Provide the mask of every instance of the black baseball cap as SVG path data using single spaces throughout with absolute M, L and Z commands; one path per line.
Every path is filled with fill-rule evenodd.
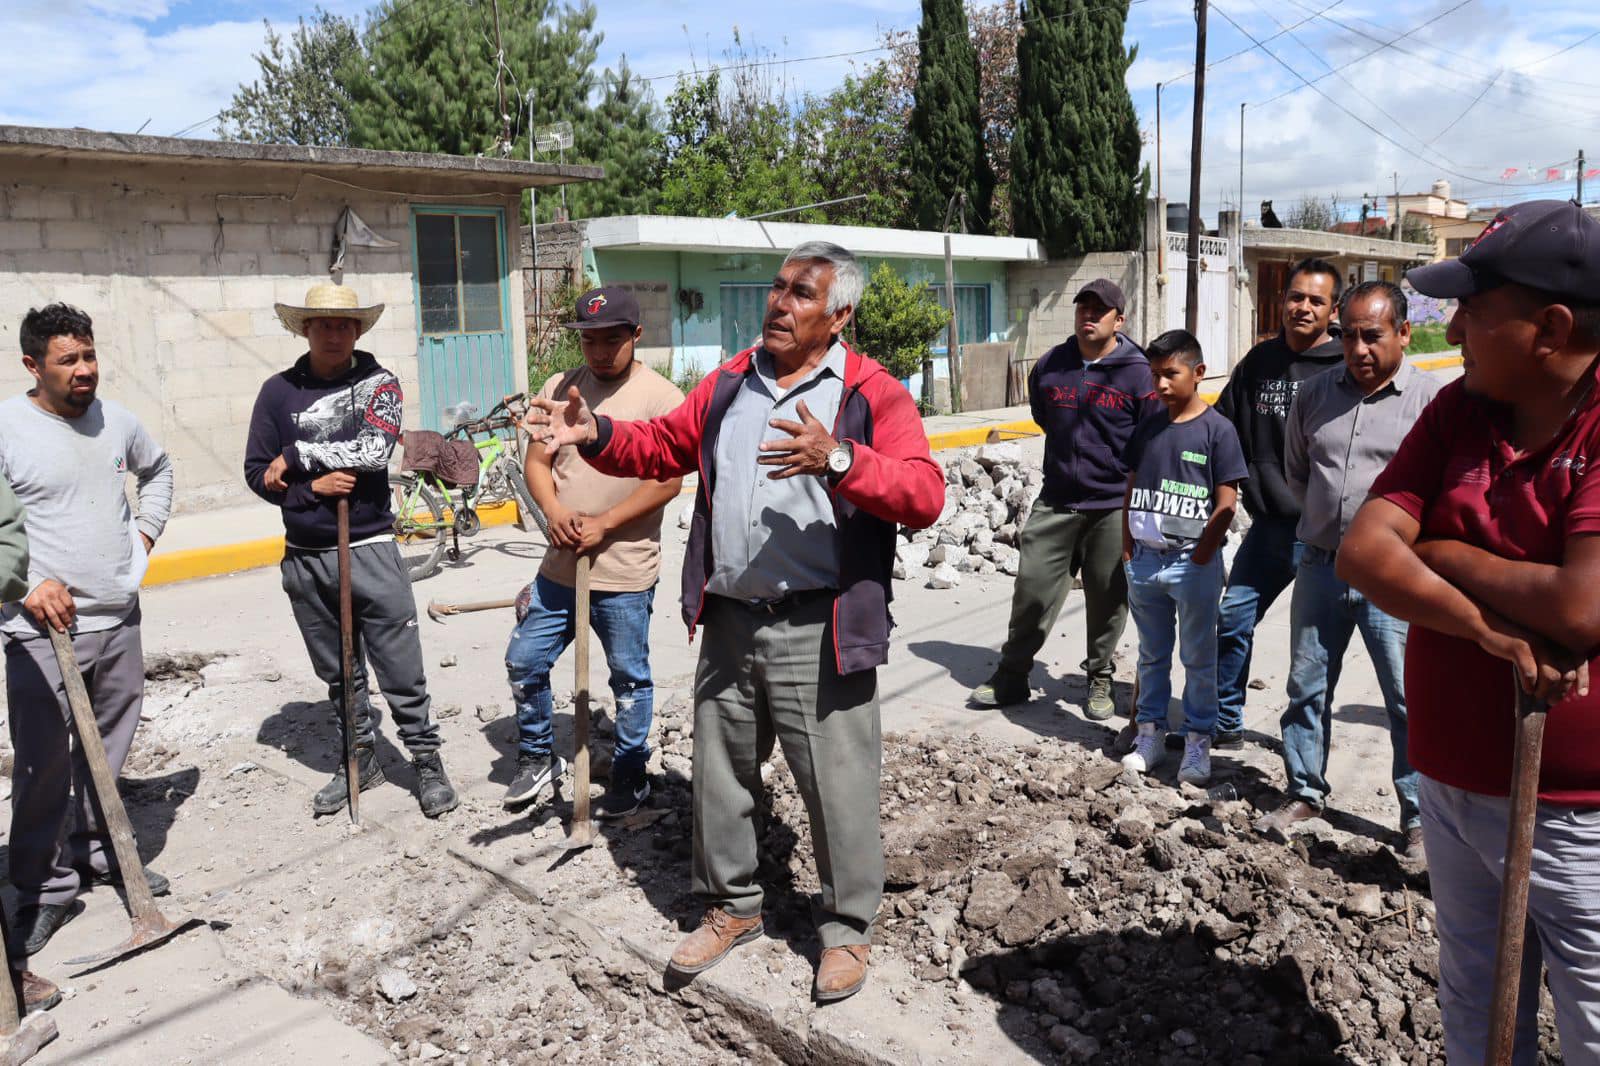
M 1094 295 L 1106 306 L 1115 310 L 1120 314 L 1125 313 L 1126 305 L 1125 297 L 1120 287 L 1108 279 L 1100 278 L 1089 282 L 1080 289 L 1073 299 L 1074 304 L 1082 301 L 1086 295 Z
M 1411 286 L 1424 295 L 1447 299 L 1464 297 L 1508 283 L 1519 284 L 1586 304 L 1600 302 L 1600 224 L 1573 201 L 1538 200 L 1512 206 L 1500 211 L 1458 258 L 1414 268 L 1404 275 Z
M 638 327 L 641 317 L 638 302 L 630 290 L 616 286 L 603 286 L 583 294 L 577 301 L 577 319 L 563 324 L 566 328 L 582 330 L 607 328 L 617 326 Z

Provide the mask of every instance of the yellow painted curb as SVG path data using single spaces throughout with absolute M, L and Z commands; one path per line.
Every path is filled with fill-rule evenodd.
M 1447 356 L 1439 358 L 1419 361 L 1413 364 L 1417 369 L 1428 371 L 1457 367 L 1463 364 L 1463 356 Z
M 142 583 L 145 588 L 276 565 L 283 559 L 286 542 L 281 535 L 230 544 L 162 553 L 152 557 Z M 517 507 L 514 501 L 506 501 L 479 508 L 478 513 L 484 527 L 515 524 L 518 519 Z
M 991 433 L 997 434 L 998 440 L 1008 440 L 1023 437 L 1040 435 L 1043 431 L 1036 423 L 1029 419 L 1018 421 L 929 433 L 928 438 L 931 451 L 937 451 L 982 445 L 988 442 Z

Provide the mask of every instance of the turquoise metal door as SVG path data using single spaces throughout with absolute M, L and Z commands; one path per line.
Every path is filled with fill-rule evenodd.
M 510 292 L 503 212 L 499 209 L 440 207 L 413 208 L 413 222 L 419 330 L 419 375 L 422 395 L 416 409 L 421 426 L 447 432 L 454 424 L 450 410 L 462 403 L 476 405 L 478 415 L 486 415 L 501 398 L 514 390 L 516 381 L 510 341 Z

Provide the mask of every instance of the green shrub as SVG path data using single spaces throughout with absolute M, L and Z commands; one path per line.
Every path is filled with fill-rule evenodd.
M 1414 355 L 1454 351 L 1456 347 L 1445 340 L 1446 325 L 1442 323 L 1432 323 L 1424 325 L 1412 326 L 1411 341 L 1407 349 L 1407 354 Z
M 855 337 L 858 350 L 881 363 L 895 378 L 904 379 L 920 372 L 934 340 L 948 325 L 950 314 L 925 287 L 907 282 L 888 263 L 882 263 L 873 273 L 855 313 Z

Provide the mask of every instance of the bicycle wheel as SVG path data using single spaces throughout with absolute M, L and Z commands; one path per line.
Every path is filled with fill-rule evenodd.
M 514 469 L 515 464 L 507 460 L 502 460 L 502 465 L 517 501 L 519 512 L 519 526 L 525 532 L 532 532 L 536 527 L 548 544 L 549 540 L 549 527 L 547 517 L 534 501 L 521 470 Z
M 449 527 L 444 518 L 444 506 L 437 493 L 413 475 L 390 475 L 389 480 L 394 521 L 395 542 L 412 581 L 419 581 L 433 574 L 439 567 L 446 545 Z

